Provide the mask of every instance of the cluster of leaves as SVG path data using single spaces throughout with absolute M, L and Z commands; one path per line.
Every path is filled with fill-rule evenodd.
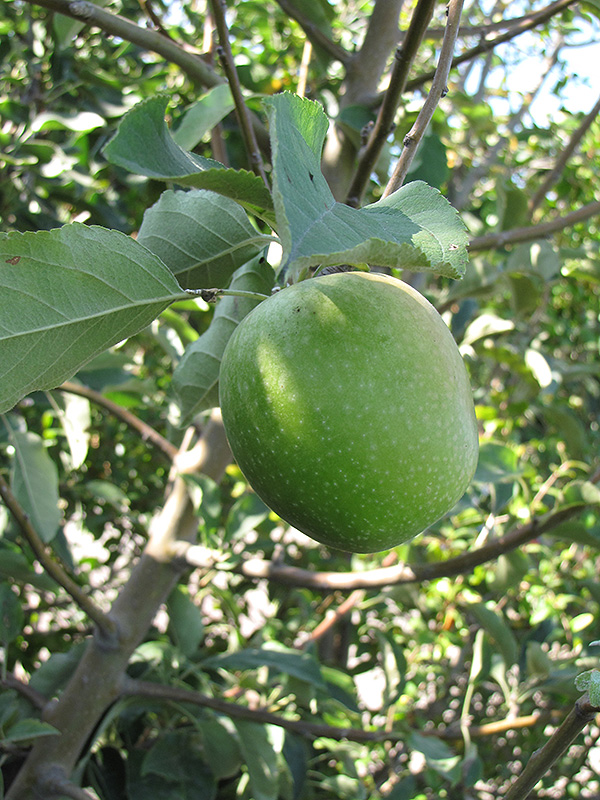
M 328 122 L 315 104 L 280 97 L 266 104 L 271 126 L 273 197 L 245 166 L 228 87 L 217 87 L 199 99 L 174 68 L 130 44 L 80 32 L 79 23 L 10 2 L 2 7 L 3 62 L 12 66 L 2 96 L 0 215 L 4 229 L 45 232 L 1 239 L 2 262 L 22 284 L 3 284 L 2 292 L 26 288 L 39 300 L 35 315 L 3 301 L 4 326 L 34 318 L 40 329 L 23 329 L 13 352 L 3 343 L 2 365 L 17 365 L 0 387 L 4 410 L 33 389 L 50 389 L 71 375 L 178 445 L 186 422 L 203 425 L 215 400 L 219 358 L 232 327 L 257 300 L 229 297 L 212 309 L 179 289 L 217 287 L 269 294 L 276 274 L 261 256 L 276 230 L 284 249 L 283 268 L 295 278 L 316 264 L 369 262 L 421 270 L 419 287 L 446 316 L 470 369 L 483 437 L 480 463 L 471 490 L 451 516 L 386 558 L 420 567 L 458 557 L 529 518 L 572 506 L 586 509 L 524 547 L 451 578 L 346 593 L 249 579 L 243 566 L 253 559 L 315 571 L 364 573 L 381 565 L 381 556 L 353 556 L 329 551 L 283 526 L 255 497 L 234 465 L 218 481 L 204 475 L 188 477 L 203 544 L 221 556 L 214 568 L 186 574 L 130 660 L 125 691 L 101 719 L 73 777 L 105 798 L 160 796 L 286 800 L 383 797 L 402 800 L 496 796 L 546 738 L 546 728 L 584 691 L 597 692 L 599 528 L 595 487 L 587 482 L 599 443 L 597 255 L 593 221 L 554 238 L 473 254 L 463 281 L 451 281 L 463 268 L 456 224 L 437 194 L 422 183 L 409 184 L 394 200 L 376 202 L 393 158 L 415 115 L 407 105 L 377 165 L 370 206 L 355 212 L 336 202 L 321 176 L 319 157 Z M 148 523 L 169 480 L 169 461 L 123 421 L 75 394 L 37 392 L 4 417 L 0 449 L 13 491 L 41 537 L 103 607 L 117 595 L 147 540 Z M 4 506 L 0 506 L 0 632 L 5 654 L 0 719 L 4 773 L 10 781 L 31 743 L 55 734 L 34 709 L 64 689 L 86 645 L 90 624 L 63 590 L 44 572 Z M 409 177 L 441 189 L 461 206 L 473 235 L 528 223 L 527 200 L 539 179 L 539 167 L 578 120 L 543 130 L 525 121 L 518 129 L 518 160 L 508 145 L 464 196 L 462 182 L 490 158 L 484 142 L 512 124 L 495 114 L 490 96 L 475 98 L 461 85 L 451 95 L 453 115 L 438 112 Z M 275 4 L 235 3 L 232 41 L 243 85 L 253 93 L 293 88 L 304 40 L 300 27 Z M 337 13 L 325 1 L 296 4 L 323 32 L 347 46 L 362 32 L 368 3 L 345 3 Z M 544 782 L 582 796 L 597 791 L 598 777 L 586 754 L 599 733 L 595 727 Z M 585 158 L 572 161 L 542 209 L 564 213 L 594 197 L 594 174 Z M 338 61 L 318 49 L 309 76 L 310 91 L 332 109 L 342 79 Z M 342 124 L 356 142 L 373 111 L 367 103 L 341 109 Z M 217 124 L 222 128 L 229 167 L 212 162 L 208 139 Z M 94 346 L 67 358 L 75 323 Z M 40 266 L 50 261 L 71 273 L 40 286 Z M 350 218 L 358 236 L 353 243 L 335 227 Z M 29 696 L 9 682 L 13 672 L 28 677 Z M 171 31 L 193 46 L 187 22 L 178 21 Z M 121 14 L 138 20 L 139 5 L 122 2 Z M 112 230 L 75 226 L 47 232 L 76 219 Z M 416 69 L 429 68 L 433 49 L 424 48 Z M 26 369 L 18 370 L 16 352 L 31 351 Z M 53 348 L 60 371 L 44 372 Z M 52 292 L 55 317 L 41 308 Z M 186 16 L 198 30 L 198 15 L 186 5 Z M 91 320 L 101 316 L 97 335 L 88 335 Z M 334 625 L 328 614 L 348 602 Z M 114 231 L 137 232 L 137 243 Z M 593 127 L 583 147 L 595 148 Z

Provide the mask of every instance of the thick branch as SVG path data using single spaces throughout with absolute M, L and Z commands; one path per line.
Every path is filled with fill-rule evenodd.
M 436 0 L 418 0 L 405 38 L 402 44 L 397 50 L 388 88 L 385 94 L 372 132 L 359 160 L 358 166 L 348 193 L 346 203 L 354 207 L 358 207 L 374 167 L 390 132 L 391 132 L 401 95 L 404 90 L 409 72 L 433 13 Z
M 360 103 L 375 90 L 386 67 L 390 56 L 397 44 L 399 34 L 398 23 L 403 0 L 375 0 L 364 39 L 360 48 L 347 63 L 347 71 L 345 83 L 346 93 L 344 99 L 344 104 Z
M 58 390 L 83 397 L 103 408 L 141 434 L 142 439 L 149 441 L 160 449 L 170 460 L 174 459 L 178 452 L 178 448 L 149 425 L 128 410 L 86 386 L 67 381 L 57 388 Z
M 44 543 L 25 512 L 2 475 L 0 473 L 0 496 L 18 524 L 22 534 L 32 549 L 36 557 L 48 575 L 70 595 L 74 601 L 95 624 L 104 637 L 109 639 L 115 634 L 115 624 L 95 603 L 67 573 L 62 565 L 54 559 L 50 551 Z
M 531 199 L 529 205 L 529 210 L 531 214 L 536 210 L 543 200 L 549 190 L 560 177 L 569 159 L 576 149 L 584 135 L 591 126 L 600 112 L 600 96 L 594 107 L 584 118 L 582 122 L 572 135 L 564 148 L 562 148 L 559 156 L 554 166 L 547 175 Z
M 475 252 L 484 251 L 519 243 L 539 239 L 572 226 L 589 218 L 600 215 L 600 201 L 594 201 L 574 211 L 550 221 L 533 226 L 528 226 L 490 234 L 473 238 L 469 245 L 469 252 Z
M 49 763 L 56 766 L 64 777 L 70 775 L 85 745 L 106 710 L 120 695 L 122 681 L 131 655 L 146 634 L 159 607 L 166 599 L 179 578 L 184 565 L 172 563 L 169 546 L 177 540 L 193 541 L 197 534 L 198 522 L 183 477 L 175 479 L 170 493 L 162 509 L 152 521 L 150 539 L 142 557 L 132 571 L 130 578 L 120 592 L 110 612 L 110 618 L 116 626 L 119 637 L 117 643 L 98 636 L 93 637 L 57 703 L 48 710 L 45 719 L 60 731 L 60 736 L 38 738 L 7 795 L 7 800 L 48 800 L 46 781 Z M 213 480 L 221 480 L 223 464 L 223 453 L 228 447 L 223 433 L 219 446 L 217 441 L 205 451 L 205 459 L 198 462 L 198 467 Z
M 447 11 L 448 15 L 446 33 L 443 41 L 437 66 L 430 91 L 424 104 L 413 126 L 404 139 L 404 147 L 393 173 L 383 193 L 384 198 L 401 187 L 416 153 L 418 147 L 432 118 L 439 101 L 445 94 L 447 90 L 447 82 L 458 32 L 463 0 L 450 0 Z
M 345 728 L 301 720 L 294 720 L 283 717 L 264 708 L 251 708 L 229 701 L 218 699 L 190 689 L 131 679 L 125 679 L 121 694 L 128 696 L 140 696 L 181 703 L 188 703 L 212 709 L 231 718 L 244 719 L 264 724 L 275 725 L 303 736 L 314 738 L 323 736 L 337 740 L 342 739 L 358 742 L 400 741 L 404 735 L 397 732 Z
M 526 800 L 535 785 L 564 753 L 570 745 L 586 726 L 594 720 L 600 709 L 591 705 L 587 695 L 577 701 L 575 705 L 563 722 L 542 748 L 532 755 L 524 770 L 512 785 L 506 794 L 503 800 Z

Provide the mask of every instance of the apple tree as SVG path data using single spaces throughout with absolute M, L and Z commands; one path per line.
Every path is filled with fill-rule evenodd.
M 569 109 L 575 91 L 588 89 L 569 66 L 573 51 L 598 41 L 598 4 L 561 0 L 537 5 L 387 0 L 112 2 L 81 0 L 8 0 L 0 10 L 0 606 L 1 610 L 0 795 L 12 800 L 179 798 L 269 800 L 474 798 L 597 797 L 600 791 L 599 411 L 600 274 L 597 184 L 600 100 Z

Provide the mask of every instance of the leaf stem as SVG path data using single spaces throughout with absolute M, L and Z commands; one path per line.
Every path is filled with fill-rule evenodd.
M 402 186 L 420 143 L 432 118 L 439 101 L 447 91 L 447 82 L 452 62 L 452 58 L 458 33 L 461 14 L 464 0 L 450 0 L 447 9 L 447 25 L 441 48 L 437 66 L 430 91 L 413 126 L 404 139 L 404 147 L 393 173 L 383 193 L 384 198 Z
M 116 631 L 116 626 L 113 620 L 102 611 L 95 603 L 67 573 L 62 565 L 53 558 L 48 549 L 33 526 L 27 514 L 18 501 L 4 477 L 0 474 L 0 497 L 13 516 L 26 540 L 32 549 L 36 557 L 45 570 L 72 598 L 75 602 L 95 624 L 103 636 L 108 640 L 113 639 Z
M 208 303 L 212 303 L 222 296 L 233 296 L 262 301 L 269 298 L 269 295 L 255 292 L 241 290 L 227 289 L 212 288 L 210 289 L 191 289 L 187 290 L 188 294 L 201 297 L 201 299 Z
M 209 0 L 212 10 L 220 46 L 217 51 L 231 91 L 235 106 L 236 113 L 252 171 L 261 178 L 268 189 L 269 187 L 260 151 L 255 134 L 250 113 L 244 99 L 241 86 L 233 58 L 229 36 L 229 31 L 225 16 L 225 0 Z

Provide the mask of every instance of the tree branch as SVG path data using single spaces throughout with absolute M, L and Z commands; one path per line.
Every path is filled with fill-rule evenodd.
M 346 105 L 356 103 L 360 104 L 371 95 L 378 83 L 387 65 L 390 56 L 398 42 L 399 30 L 398 26 L 403 0 L 375 0 L 364 39 L 360 48 L 346 63 L 345 95 L 343 100 Z
M 321 48 L 326 52 L 334 59 L 346 64 L 351 57 L 344 47 L 332 40 L 306 16 L 300 11 L 292 0 L 275 0 L 281 9 L 291 18 L 295 20 L 304 32 L 308 40 L 310 40 L 314 46 Z
M 66 776 L 70 775 L 88 738 L 92 735 L 106 709 L 119 697 L 121 685 L 131 655 L 146 634 L 159 607 L 166 599 L 181 575 L 181 565 L 174 564 L 169 554 L 169 545 L 177 540 L 193 541 L 197 535 L 198 521 L 183 477 L 175 480 L 163 507 L 152 521 L 149 541 L 141 558 L 134 567 L 128 580 L 121 590 L 110 611 L 110 617 L 117 627 L 119 637 L 117 642 L 109 642 L 97 635 L 92 637 L 72 676 L 55 705 L 46 711 L 45 720 L 61 731 L 59 736 L 38 738 L 6 796 L 6 800 L 49 800 L 45 782 L 49 763 L 55 765 Z M 208 476 L 217 481 L 222 478 L 223 452 L 228 447 L 223 433 L 219 447 L 217 440 L 205 453 L 205 459 L 197 465 Z
M 223 78 L 216 73 L 211 66 L 203 60 L 200 53 L 193 52 L 158 32 L 140 26 L 115 13 L 108 11 L 88 0 L 24 0 L 29 4 L 41 6 L 81 21 L 88 25 L 96 26 L 106 33 L 111 34 L 164 57 L 165 60 L 178 66 L 194 84 L 210 88 L 224 83 Z M 253 115 L 252 123 L 261 151 L 268 153 L 270 149 L 268 133 L 259 119 Z
M 389 85 L 384 95 L 375 124 L 368 141 L 359 159 L 359 163 L 349 190 L 346 202 L 349 206 L 357 207 L 361 204 L 361 200 L 374 167 L 390 132 L 391 132 L 401 95 L 404 90 L 409 72 L 432 16 L 436 0 L 418 0 L 410 22 L 407 34 L 401 46 L 397 48 Z
M 223 82 L 222 78 L 204 62 L 199 53 L 191 52 L 160 33 L 140 26 L 87 0 L 24 0 L 28 3 L 41 6 L 78 20 L 86 24 L 99 27 L 102 31 L 130 42 L 164 57 L 168 61 L 179 66 L 192 82 L 208 87 L 213 87 Z
M 576 703 L 563 722 L 542 748 L 534 753 L 521 774 L 512 785 L 504 797 L 504 800 L 526 800 L 535 785 L 564 753 L 569 746 L 584 728 L 594 720 L 600 709 L 591 705 L 588 696 L 584 695 Z
M 46 707 L 48 699 L 30 685 L 17 678 L 14 674 L 9 673 L 0 681 L 0 685 L 8 689 L 13 689 L 29 701 L 34 708 L 40 711 Z
M 575 4 L 576 0 L 557 0 L 545 8 L 519 19 L 517 23 L 504 33 L 492 39 L 485 39 L 476 46 L 453 58 L 451 65 L 452 69 L 484 53 L 491 51 L 500 44 L 504 43 L 529 30 L 545 22 Z M 435 76 L 435 71 L 430 71 L 408 82 L 406 89 L 411 90 L 418 88 Z
M 70 595 L 74 601 L 95 624 L 105 639 L 110 640 L 115 637 L 116 625 L 96 604 L 68 574 L 62 565 L 55 560 L 35 529 L 26 513 L 18 501 L 4 477 L 0 473 L 0 496 L 17 523 L 23 536 L 48 575 Z
M 370 742 L 399 741 L 403 739 L 404 734 L 379 730 L 368 730 L 352 728 L 346 728 L 301 720 L 294 720 L 283 717 L 264 708 L 251 708 L 229 701 L 222 700 L 190 689 L 126 678 L 122 686 L 122 695 L 148 697 L 160 700 L 188 703 L 212 709 L 233 718 L 250 720 L 258 723 L 275 725 L 303 736 L 314 738 L 322 736 L 338 740 L 343 739 L 358 742 Z
M 214 20 L 220 45 L 217 51 L 231 91 L 235 106 L 236 115 L 252 171 L 262 179 L 266 187 L 269 188 L 253 126 L 250 113 L 246 105 L 238 75 L 234 62 L 229 37 L 229 31 L 225 16 L 225 0 L 210 0 Z
M 444 37 L 437 66 L 430 91 L 424 104 L 413 126 L 404 139 L 404 147 L 389 181 L 382 196 L 385 197 L 401 187 L 423 137 L 441 97 L 447 92 L 447 82 L 458 32 L 459 24 L 464 0 L 450 0 L 447 11 L 448 15 L 446 33 Z
M 470 551 L 446 560 L 429 564 L 417 564 L 413 566 L 402 564 L 357 572 L 337 572 L 313 571 L 272 562 L 268 560 L 252 557 L 233 566 L 223 564 L 220 555 L 203 547 L 189 546 L 180 542 L 172 556 L 184 559 L 188 565 L 206 570 L 211 569 L 231 570 L 250 579 L 265 579 L 291 586 L 302 587 L 324 592 L 378 589 L 389 586 L 422 582 L 469 573 L 477 566 L 513 550 L 546 533 L 565 521 L 582 512 L 585 506 L 569 506 L 539 517 L 534 517 L 528 522 L 518 526 L 507 534 Z M 600 469 L 589 480 L 596 483 L 600 480 Z
M 600 96 L 593 108 L 584 118 L 582 122 L 572 135 L 564 148 L 561 148 L 560 154 L 553 168 L 547 175 L 531 199 L 529 205 L 530 214 L 534 212 L 542 202 L 547 192 L 560 177 L 569 159 L 576 149 L 581 140 L 600 112 Z
M 86 386 L 67 381 L 56 388 L 60 391 L 83 397 L 103 408 L 135 430 L 141 435 L 142 440 L 149 441 L 156 446 L 172 461 L 177 455 L 179 449 L 148 424 L 128 410 L 92 389 Z
M 595 201 L 563 216 L 557 217 L 551 221 L 532 226 L 527 226 L 485 235 L 473 238 L 468 246 L 469 252 L 476 252 L 488 250 L 542 238 L 551 234 L 569 227 L 592 217 L 600 215 L 600 201 Z

